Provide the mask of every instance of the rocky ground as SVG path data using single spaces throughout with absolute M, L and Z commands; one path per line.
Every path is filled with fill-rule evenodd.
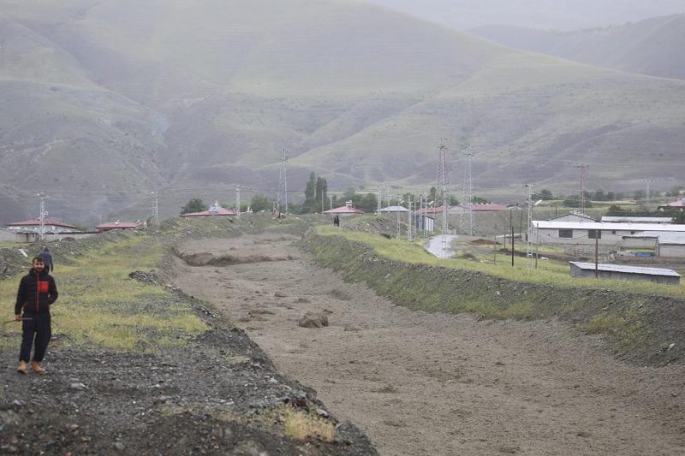
M 672 455 L 685 453 L 685 394 L 685 368 L 675 363 L 664 367 L 648 367 L 624 362 L 612 356 L 603 339 L 578 333 L 569 323 L 551 318 L 535 321 L 489 321 L 466 315 L 431 314 L 396 306 L 363 285 L 346 283 L 337 275 L 318 266 L 313 259 L 291 244 L 300 237 L 269 233 L 257 236 L 191 241 L 179 247 L 179 254 L 195 266 L 177 260 L 175 283 L 186 292 L 210 301 L 256 341 L 274 361 L 277 369 L 315 389 L 336 416 L 355 422 L 386 455 L 482 455 L 505 454 L 548 455 L 614 454 L 619 455 Z M 330 326 L 303 329 L 297 323 L 308 311 L 326 316 Z

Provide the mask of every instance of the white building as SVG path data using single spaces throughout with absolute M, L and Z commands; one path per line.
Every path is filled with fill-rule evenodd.
M 685 225 L 674 225 L 631 223 L 572 222 L 554 221 L 532 221 L 530 237 L 532 242 L 544 244 L 594 244 L 597 238 L 602 245 L 610 245 L 623 246 L 623 237 L 638 234 L 645 235 L 651 232 L 659 232 L 665 234 L 685 234 Z

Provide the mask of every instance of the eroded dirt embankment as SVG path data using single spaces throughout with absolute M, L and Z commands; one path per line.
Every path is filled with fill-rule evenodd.
M 582 330 L 592 322 L 606 318 L 615 323 L 610 330 L 602 335 L 612 353 L 621 359 L 635 364 L 660 366 L 674 362 L 685 363 L 685 300 L 667 296 L 644 295 L 605 289 L 570 288 L 518 282 L 490 276 L 477 272 L 398 262 L 379 257 L 366 245 L 350 242 L 341 237 L 310 235 L 301 244 L 304 249 L 313 254 L 321 264 L 340 272 L 347 280 L 363 282 L 400 305 L 413 309 L 453 313 L 473 311 L 486 319 L 492 316 L 533 319 L 556 317 L 575 325 Z
M 230 239 L 193 241 L 180 247 L 185 254 L 208 253 L 213 255 L 289 257 L 288 261 L 268 261 L 232 264 L 226 267 L 177 265 L 176 283 L 187 292 L 209 300 L 247 332 L 274 361 L 277 368 L 317 390 L 319 396 L 337 416 L 353 421 L 388 455 L 520 454 L 559 455 L 577 454 L 658 455 L 685 453 L 684 403 L 685 367 L 673 364 L 662 368 L 635 366 L 612 357 L 603 339 L 583 335 L 568 324 L 552 316 L 534 321 L 493 321 L 473 316 L 411 310 L 381 296 L 365 285 L 345 283 L 339 275 L 320 267 L 312 257 L 290 244 L 299 238 L 268 234 Z M 428 268 L 385 263 L 357 246 L 349 246 L 334 239 L 307 239 L 308 248 L 356 281 L 367 280 L 389 297 L 393 290 L 404 290 L 408 306 L 438 309 L 439 300 L 424 302 L 420 299 L 436 288 L 451 290 L 452 296 L 484 299 L 483 283 L 498 297 L 504 291 L 518 292 L 543 305 L 543 296 L 519 284 L 507 284 L 491 278 L 477 286 L 478 276 L 470 274 L 458 279 Z M 318 329 L 301 328 L 297 324 L 300 317 L 307 312 L 327 312 L 330 326 Z M 412 294 L 413 277 L 435 273 L 434 280 Z

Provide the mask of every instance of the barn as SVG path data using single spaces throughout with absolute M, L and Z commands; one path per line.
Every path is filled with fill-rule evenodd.
M 661 284 L 679 285 L 680 281 L 680 275 L 672 269 L 639 267 L 608 264 L 600 264 L 581 262 L 569 262 L 571 276 L 575 278 L 596 278 L 618 280 L 643 281 L 648 281 Z

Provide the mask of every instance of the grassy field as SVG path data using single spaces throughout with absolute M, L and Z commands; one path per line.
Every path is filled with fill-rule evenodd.
M 652 294 L 685 298 L 685 286 L 682 282 L 679 286 L 654 284 L 649 282 L 635 282 L 571 278 L 568 263 L 550 260 L 538 260 L 536 269 L 534 259 L 516 258 L 512 268 L 510 256 L 498 254 L 496 263 L 491 253 L 470 253 L 466 256 L 458 254 L 454 259 L 442 259 L 426 254 L 420 243 L 408 244 L 405 240 L 401 241 L 363 232 L 341 231 L 329 226 L 319 226 L 316 232 L 321 235 L 340 235 L 351 241 L 365 244 L 373 248 L 376 253 L 391 260 L 408 263 L 442 267 L 459 270 L 475 271 L 492 276 L 514 281 L 536 284 L 575 288 L 590 288 L 632 292 L 642 294 Z
M 163 254 L 162 246 L 148 235 L 131 235 L 107 242 L 96 248 L 88 250 L 84 255 L 71 258 L 68 264 L 61 264 L 55 276 L 59 292 L 59 298 L 52 310 L 54 343 L 67 347 L 107 348 L 116 350 L 153 352 L 163 347 L 184 344 L 187 339 L 203 332 L 206 328 L 204 323 L 190 312 L 189 307 L 179 302 L 171 292 L 160 286 L 145 283 L 129 278 L 128 274 L 136 270 L 148 271 L 157 265 Z M 16 292 L 21 274 L 12 279 L 0 281 L 0 300 L 6 302 L 3 321 L 12 320 Z M 21 325 L 10 323 L 4 325 L 2 329 L 9 337 L 0 338 L 2 346 L 18 346 L 21 332 Z

